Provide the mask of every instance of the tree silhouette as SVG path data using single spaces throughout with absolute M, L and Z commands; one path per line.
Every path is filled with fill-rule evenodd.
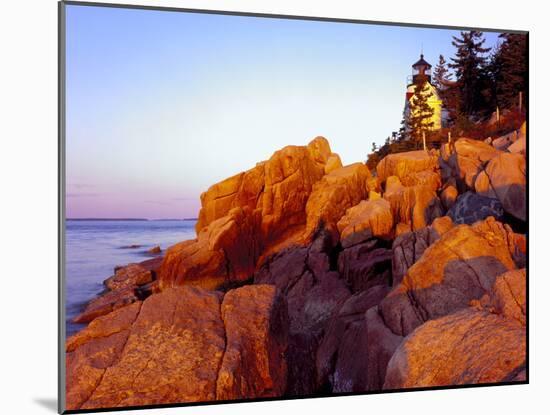
M 454 69 L 457 82 L 457 87 L 459 91 L 459 110 L 462 114 L 467 116 L 473 114 L 477 111 L 484 108 L 484 99 L 482 93 L 485 75 L 484 74 L 484 69 L 486 65 L 486 57 L 483 55 L 488 52 L 491 48 L 483 48 L 485 40 L 481 31 L 462 31 L 459 37 L 453 36 L 453 40 L 452 44 L 456 47 L 456 54 L 449 66 Z
M 509 108 L 518 105 L 518 96 L 519 92 L 525 92 L 527 87 L 527 35 L 504 33 L 499 36 L 503 41 L 493 55 L 490 64 L 490 69 L 492 80 L 494 84 L 493 92 L 495 104 L 502 108 Z

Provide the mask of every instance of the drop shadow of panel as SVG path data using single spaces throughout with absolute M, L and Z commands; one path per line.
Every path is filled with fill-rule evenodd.
M 57 413 L 58 406 L 57 405 L 57 399 L 53 398 L 36 398 L 35 397 L 34 402 L 52 412 Z

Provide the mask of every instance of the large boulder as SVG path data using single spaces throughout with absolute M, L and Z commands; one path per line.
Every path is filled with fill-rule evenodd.
M 505 240 L 510 255 L 517 268 L 522 268 L 526 267 L 527 257 L 527 238 L 525 234 L 515 233 L 511 227 L 507 224 L 500 223 L 490 216 L 486 220 L 475 223 L 472 227 L 479 233 L 485 233 L 489 235 L 496 235 L 498 240 Z
M 439 319 L 428 321 L 410 334 L 399 347 L 389 363 L 384 388 L 399 389 L 411 387 L 421 387 L 488 383 L 525 380 L 526 348 L 526 276 L 525 269 L 506 271 L 497 277 L 487 293 L 479 300 L 473 300 L 470 307 Z
M 216 399 L 221 400 L 282 396 L 286 390 L 287 368 L 285 357 L 288 344 L 288 319 L 286 302 L 273 285 L 249 285 L 228 292 L 224 297 L 221 307 L 221 316 L 224 323 L 226 335 L 226 347 L 217 378 Z
M 201 208 L 196 226 L 197 233 L 206 226 L 215 220 L 225 216 L 235 207 L 248 207 L 252 210 L 257 209 L 262 210 L 263 225 L 262 229 L 266 231 L 277 225 L 294 225 L 296 221 L 300 223 L 304 223 L 303 210 L 313 184 L 325 174 L 325 167 L 330 158 L 331 162 L 328 169 L 338 166 L 339 157 L 331 152 L 328 142 L 324 137 L 317 137 L 306 146 L 288 146 L 275 152 L 269 160 L 257 164 L 254 168 L 231 177 L 213 185 L 201 195 Z M 285 219 L 286 223 L 279 223 L 280 219 Z M 286 201 L 291 203 L 284 203 L 283 196 Z
M 500 261 L 493 263 L 485 255 L 464 261 L 468 268 L 462 271 L 457 266 L 455 278 L 450 274 L 454 272 L 450 262 L 444 269 L 449 273 L 442 283 L 436 283 L 430 277 L 422 281 L 418 273 L 416 283 L 403 283 L 415 287 L 408 290 L 407 294 L 420 320 L 419 325 L 409 326 L 404 313 L 399 316 L 404 320 L 399 322 L 391 316 L 391 306 L 398 307 L 391 297 L 400 289 L 395 290 L 374 309 L 368 312 L 367 327 L 377 326 L 380 334 L 379 343 L 387 345 L 369 358 L 381 365 L 388 363 L 384 387 L 388 389 L 523 380 L 525 364 L 525 339 L 526 287 L 525 270 L 514 270 L 506 251 L 511 254 L 509 243 L 513 233 L 491 218 L 471 228 L 500 251 L 499 255 L 508 266 L 503 268 Z M 444 256 L 438 248 L 445 245 L 461 255 L 468 256 L 475 242 L 464 250 L 457 251 L 455 243 L 446 239 L 454 239 L 466 229 L 462 225 L 448 231 L 428 249 L 418 262 L 419 272 L 426 271 L 422 263 L 434 261 L 434 275 L 438 275 L 440 267 L 435 261 L 436 256 Z M 424 293 L 430 291 L 445 303 L 440 307 L 433 304 L 437 299 Z M 417 272 L 415 264 L 406 278 Z M 496 276 L 499 271 L 508 267 L 512 269 Z M 486 262 L 487 268 L 480 267 L 481 262 Z M 471 289 L 478 285 L 482 290 Z M 468 272 L 473 273 L 473 279 L 468 276 Z M 406 336 L 402 343 L 397 340 Z M 461 246 L 465 243 L 457 241 Z
M 297 235 L 306 223 L 306 216 L 305 211 L 307 203 L 314 186 L 325 174 L 325 165 L 332 154 L 327 140 L 322 137 L 318 137 L 305 147 L 290 146 L 276 152 L 265 165 L 265 187 L 260 200 L 261 205 L 262 235 L 266 243 L 274 244 L 289 237 L 289 233 Z
M 497 277 L 490 291 L 486 294 L 478 301 L 473 301 L 472 305 L 517 321 L 524 326 L 527 324 L 527 313 L 526 290 L 527 285 L 526 276 L 526 268 L 506 272 Z
M 67 340 L 67 408 L 76 410 L 189 402 L 279 396 L 285 388 L 285 365 L 281 358 L 285 349 L 285 305 L 273 286 L 251 286 L 230 291 L 225 305 L 221 294 L 193 287 L 180 287 L 172 288 L 92 321 L 88 327 Z
M 408 270 L 401 283 L 392 290 L 379 306 L 385 324 L 396 334 L 405 336 L 426 321 L 450 314 L 468 306 L 472 300 L 477 300 L 490 291 L 496 277 L 506 271 L 517 268 L 509 244 L 509 231 L 493 218 L 489 218 L 472 226 L 462 225 L 456 226 L 446 232 L 425 250 L 422 256 Z
M 183 284 L 191 284 L 213 289 L 251 278 L 257 264 L 261 259 L 290 245 L 303 242 L 303 235 L 307 220 L 306 205 L 314 186 L 325 174 L 325 168 L 330 158 L 331 163 L 327 170 L 332 170 L 327 176 L 337 175 L 339 159 L 331 150 L 327 140 L 318 136 L 306 146 L 288 146 L 274 153 L 270 159 L 245 172 L 238 174 L 212 186 L 209 190 L 201 195 L 201 209 L 196 227 L 197 239 L 178 244 L 168 249 L 159 273 L 160 289 Z
M 500 276 L 493 287 L 491 294 L 491 302 L 496 312 L 508 318 L 518 320 L 522 325 L 527 325 L 527 308 L 526 289 L 527 285 L 526 274 L 526 268 L 523 269 L 510 271 Z
M 504 212 L 501 202 L 496 198 L 488 197 L 469 191 L 460 195 L 453 206 L 447 213 L 456 224 L 472 224 L 480 220 L 483 220 L 488 217 L 493 217 L 499 220 L 502 220 Z
M 392 176 L 387 179 L 385 196 L 383 198 L 389 201 L 395 224 L 402 224 L 406 225 L 408 230 L 415 230 L 423 228 L 429 225 L 435 218 L 440 217 L 443 213 L 441 203 L 435 191 L 427 185 L 403 186 L 398 177 Z
M 400 181 L 409 185 L 424 184 L 427 182 L 432 183 L 433 180 L 438 180 L 432 175 L 438 168 L 438 157 L 436 153 L 421 150 L 415 151 L 392 154 L 386 156 L 376 165 L 376 170 L 378 177 L 381 182 L 385 182 L 388 177 L 393 176 L 399 177 Z M 416 175 L 421 172 L 428 172 L 418 175 Z
M 482 171 L 478 175 L 475 182 L 475 189 L 478 194 L 488 197 L 499 199 L 505 211 L 522 221 L 526 221 L 527 214 L 526 207 L 526 160 L 521 154 L 507 153 L 502 153 L 492 159 Z
M 254 271 L 256 262 L 261 252 L 261 245 L 257 238 L 257 231 L 259 227 L 260 219 L 258 210 L 251 212 L 249 207 L 232 209 L 229 214 L 212 222 L 201 230 L 195 240 L 190 240 L 179 243 L 169 248 L 166 252 L 163 263 L 159 271 L 159 279 L 160 289 L 186 284 L 198 286 L 208 289 L 216 289 L 232 283 L 246 280 L 250 278 Z
M 450 217 L 446 216 L 435 220 L 431 226 L 412 232 L 407 232 L 397 236 L 393 242 L 392 249 L 392 278 L 394 287 L 401 283 L 404 276 L 412 265 L 414 265 L 422 256 L 427 248 L 439 239 L 445 233 L 453 227 L 454 225 Z
M 189 287 L 179 287 L 150 297 L 142 303 L 132 304 L 132 314 L 127 307 L 93 321 L 89 326 L 67 341 L 67 374 L 68 378 L 67 409 L 83 409 L 213 400 L 216 398 L 216 379 L 225 347 L 225 335 L 220 313 L 221 295 Z M 113 355 L 109 361 L 98 360 L 104 353 Z M 108 341 L 114 335 L 117 340 Z
M 413 173 L 405 177 L 402 181 L 404 186 L 410 186 L 423 185 L 428 187 L 434 191 L 437 191 L 441 186 L 441 177 L 439 171 L 426 170 L 414 173 Z
M 337 226 L 340 236 L 341 243 L 344 248 L 364 241 L 374 237 L 386 239 L 390 238 L 392 234 L 393 224 L 393 218 L 390 205 L 388 201 L 384 199 L 362 201 L 358 204 L 348 209 L 343 217 L 338 221 Z
M 442 146 L 441 153 L 441 161 L 443 165 L 449 167 L 453 176 L 459 183 L 462 187 L 466 186 L 473 190 L 475 186 L 475 180 L 485 163 L 502 153 L 489 144 L 476 140 L 465 138 L 460 138 L 452 145 L 446 144 Z
M 201 207 L 196 225 L 197 234 L 212 222 L 227 215 L 232 208 L 239 207 L 243 207 L 248 206 L 251 210 L 255 209 L 259 198 L 264 188 L 265 176 L 265 161 L 246 171 L 237 174 L 211 186 L 207 191 L 201 194 Z
M 336 240 L 338 235 L 337 224 L 345 213 L 347 209 L 358 204 L 362 200 L 368 198 L 368 187 L 367 182 L 371 177 L 370 172 L 366 165 L 362 163 L 356 163 L 332 171 L 315 184 L 306 205 L 307 224 L 304 239 L 309 240 L 320 227 L 325 228 L 334 235 Z
M 520 372 L 525 369 L 526 349 L 526 328 L 516 321 L 483 311 L 468 308 L 447 316 L 427 322 L 417 329 L 401 343 L 388 364 L 384 388 L 389 389 L 492 383 L 510 381 Z
M 82 409 L 92 395 L 108 369 L 117 362 L 128 339 L 132 325 L 140 311 L 142 306 L 142 302 L 136 302 L 131 305 L 121 308 L 106 316 L 100 317 L 91 322 L 86 329 L 67 339 L 66 346 L 66 398 L 65 405 L 68 410 Z

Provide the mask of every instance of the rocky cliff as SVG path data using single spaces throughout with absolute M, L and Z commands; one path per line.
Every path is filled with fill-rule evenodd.
M 372 173 L 362 162 L 344 166 L 323 137 L 318 137 L 305 146 L 288 146 L 274 153 L 270 159 L 210 187 L 202 196 L 196 239 L 184 241 L 168 249 L 162 259 L 124 266 L 105 282 L 107 293 L 92 301 L 76 320 L 90 324 L 67 341 L 67 408 L 76 409 L 338 393 L 478 383 L 522 381 L 526 379 L 526 171 L 525 152 L 517 151 L 511 142 L 507 148 L 465 138 L 443 146 L 440 151 L 399 153 L 386 156 Z

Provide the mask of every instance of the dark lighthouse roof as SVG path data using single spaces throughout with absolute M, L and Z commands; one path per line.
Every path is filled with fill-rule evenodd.
M 425 67 L 430 68 L 433 66 L 424 60 L 424 55 L 422 54 L 421 53 L 420 58 L 417 62 L 412 65 L 413 68 L 421 67 Z
M 417 62 L 412 65 L 413 70 L 412 79 L 412 83 L 415 84 L 419 81 L 423 81 L 425 80 L 431 84 L 431 66 L 424 58 L 424 56 L 421 52 L 420 58 Z M 408 84 L 411 84 L 410 80 Z

